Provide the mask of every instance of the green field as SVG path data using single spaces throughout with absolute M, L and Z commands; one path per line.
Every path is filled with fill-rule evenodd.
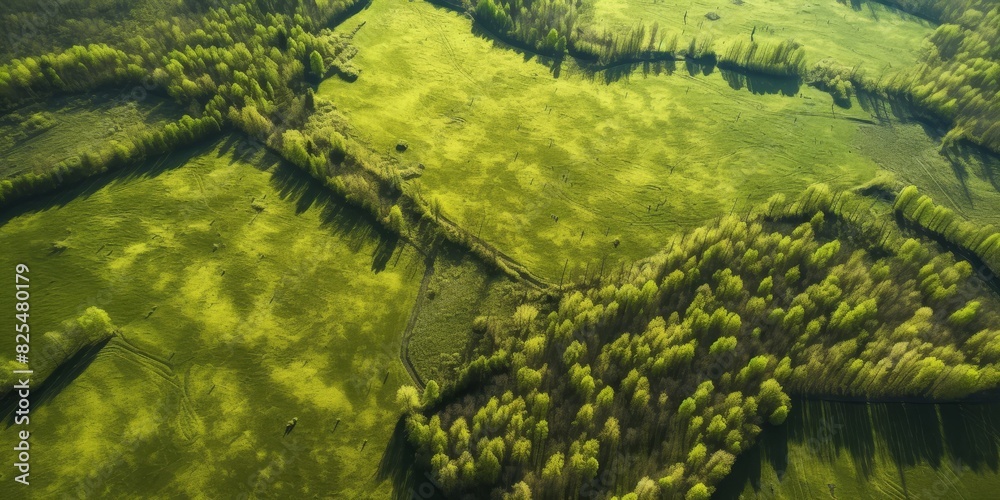
M 113 340 L 80 376 L 45 404 L 32 409 L 32 494 L 38 498 L 82 492 L 85 497 L 140 496 L 154 488 L 164 497 L 225 497 L 242 494 L 258 497 L 327 495 L 384 498 L 389 486 L 370 481 L 399 413 L 392 400 L 399 385 L 409 381 L 398 356 L 398 346 L 423 273 L 422 257 L 374 228 L 366 216 L 339 203 L 306 176 L 271 156 L 237 157 L 241 142 L 233 137 L 114 176 L 97 179 L 88 186 L 27 205 L 0 227 L 4 268 L 27 260 L 32 281 L 31 326 L 37 337 L 92 305 L 104 308 L 122 329 L 122 338 Z M 5 449 L 14 446 L 16 426 L 1 434 Z M 299 417 L 296 430 L 283 439 L 286 421 Z M 12 351 L 13 336 L 4 336 L 0 349 Z M 54 240 L 69 247 L 60 253 L 51 251 Z M 12 468 L 4 468 L 0 480 L 11 481 Z M 14 309 L 9 296 L 2 305 Z
M 900 179 L 930 188 L 946 184 L 956 205 L 998 200 L 995 188 L 981 181 L 970 182 L 971 202 L 960 196 L 952 167 L 917 123 L 880 122 L 857 102 L 849 109 L 835 108 L 829 94 L 792 82 L 753 78 L 720 71 L 692 76 L 684 64 L 645 75 L 640 71 L 608 84 L 565 61 L 556 77 L 545 63 L 472 34 L 467 18 L 424 2 L 379 0 L 356 17 L 365 24 L 353 39 L 360 51 L 354 62 L 363 72 L 355 84 L 329 78 L 318 93 L 336 103 L 357 136 L 367 140 L 373 149 L 397 157 L 403 168 L 424 164 L 423 176 L 409 184 L 425 196 L 439 198 L 444 213 L 549 280 L 559 282 L 565 265 L 570 279 L 647 256 L 671 235 L 778 193 L 795 194 L 816 181 L 845 189 L 871 180 L 881 167 L 895 171 Z M 901 168 L 898 151 L 868 147 L 872 134 L 897 135 L 900 149 L 927 151 L 920 170 Z M 402 139 L 410 146 L 403 154 L 393 148 Z M 995 212 L 984 208 L 985 217 L 995 219 Z
M 433 273 L 427 280 L 427 287 L 420 298 L 407 348 L 408 355 L 422 382 L 430 380 L 440 381 L 452 379 L 454 370 L 460 367 L 468 357 L 470 347 L 476 344 L 483 332 L 473 331 L 473 325 L 478 315 L 487 321 L 496 317 L 506 317 L 512 314 L 519 300 L 526 292 L 525 288 L 493 272 L 474 259 L 452 249 L 437 256 L 434 262 Z

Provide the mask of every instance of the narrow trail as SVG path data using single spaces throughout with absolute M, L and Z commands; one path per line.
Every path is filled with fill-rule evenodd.
M 412 332 L 418 319 L 421 307 L 426 295 L 430 280 L 434 272 L 434 262 L 436 259 L 436 252 L 432 252 L 425 258 L 425 270 L 417 296 L 409 317 L 407 325 L 404 331 L 400 345 L 400 359 L 411 378 L 419 389 L 423 390 L 425 385 L 409 358 L 408 352 L 409 344 L 412 336 Z

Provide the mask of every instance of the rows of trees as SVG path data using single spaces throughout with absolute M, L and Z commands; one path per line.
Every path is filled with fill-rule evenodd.
M 791 40 L 786 40 L 776 44 L 764 42 L 745 41 L 740 39 L 733 42 L 719 59 L 719 67 L 741 69 L 746 71 L 784 76 L 800 76 L 806 72 L 805 51 L 801 45 Z
M 39 193 L 49 192 L 64 186 L 76 183 L 86 178 L 139 162 L 149 157 L 165 154 L 176 148 L 189 145 L 205 137 L 213 135 L 220 131 L 221 122 L 210 116 L 195 118 L 185 115 L 180 120 L 168 124 L 160 129 L 154 129 L 118 140 L 113 140 L 98 150 L 90 150 L 57 163 L 50 168 L 36 172 L 29 172 L 12 178 L 0 180 L 0 209 Z
M 581 2 L 573 0 L 515 0 L 509 3 L 498 0 L 479 0 L 469 12 L 479 23 L 501 38 L 515 45 L 548 55 L 559 57 L 567 53 L 584 60 L 606 65 L 643 60 L 670 60 L 678 57 L 678 35 L 669 36 L 655 23 L 649 27 L 641 23 L 623 33 L 606 30 L 598 30 L 578 22 L 577 10 Z
M 894 208 L 908 220 L 930 232 L 943 238 L 948 242 L 978 258 L 990 271 L 994 275 L 1000 275 L 1000 232 L 991 225 L 980 226 L 963 219 L 947 208 L 936 204 L 929 196 L 920 194 L 916 186 L 907 186 L 897 197 Z
M 526 46 L 541 53 L 558 56 L 566 52 L 568 41 L 577 36 L 576 29 L 578 0 L 513 0 L 509 2 L 496 2 L 492 0 L 479 0 L 471 12 L 476 20 L 499 36 L 511 41 L 517 45 Z
M 509 3 L 498 0 L 480 0 L 468 11 L 481 24 L 498 36 L 515 44 L 547 55 L 560 56 L 567 53 L 582 60 L 594 62 L 601 66 L 651 60 L 672 60 L 682 58 L 716 61 L 712 37 L 695 37 L 682 44 L 676 34 L 669 35 L 655 23 L 650 26 L 640 23 L 626 31 L 600 30 L 578 21 L 578 3 L 571 0 L 515 0 Z M 804 48 L 790 39 L 776 44 L 736 39 L 718 59 L 720 64 L 735 69 L 781 76 L 802 76 L 806 73 Z
M 510 319 L 481 319 L 481 356 L 456 381 L 418 396 L 415 389 L 403 388 L 398 396 L 407 415 L 407 431 L 422 459 L 449 495 L 493 493 L 508 498 L 555 497 L 708 498 L 740 453 L 752 444 L 764 425 L 781 425 L 790 410 L 790 394 L 875 398 L 898 397 L 950 399 L 997 387 L 1000 377 L 1000 304 L 994 296 L 979 294 L 970 264 L 906 236 L 901 229 L 852 223 L 861 197 L 814 186 L 792 201 L 776 196 L 744 218 L 730 217 L 672 240 L 660 254 L 624 272 L 615 281 L 568 289 L 552 307 L 548 302 L 524 303 Z

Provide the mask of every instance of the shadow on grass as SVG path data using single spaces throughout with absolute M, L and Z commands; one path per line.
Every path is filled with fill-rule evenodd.
M 989 182 L 994 189 L 1000 192 L 1000 157 L 978 146 L 967 141 L 960 141 L 942 150 L 942 155 L 951 163 L 956 176 L 961 182 L 966 191 L 967 197 L 969 197 L 966 182 L 969 170 L 978 171 L 979 176 Z
M 53 399 L 64 389 L 85 371 L 112 337 L 110 337 L 102 341 L 82 348 L 61 364 L 36 388 L 37 381 L 31 381 L 32 387 L 28 398 L 32 411 Z M 6 427 L 13 425 L 20 398 L 16 390 L 12 390 L 0 399 L 0 420 L 6 420 Z
M 973 172 L 981 178 L 989 182 L 995 190 L 1000 191 L 1000 156 L 987 149 L 965 140 L 961 140 L 941 149 L 941 154 L 950 163 L 955 176 L 962 186 L 967 201 L 972 199 L 971 193 L 967 184 L 969 173 Z M 867 111 L 883 122 L 897 121 L 905 123 L 915 122 L 919 124 L 928 138 L 940 144 L 951 126 L 949 123 L 932 118 L 904 100 L 888 98 L 859 90 L 856 97 L 863 110 Z
M 350 249 L 355 252 L 361 251 L 368 244 L 375 240 L 375 248 L 372 254 L 372 270 L 377 273 L 383 271 L 388 265 L 397 250 L 401 251 L 400 239 L 398 235 L 382 227 L 367 210 L 349 204 L 302 170 L 282 161 L 277 161 L 271 172 L 271 183 L 282 200 L 295 203 L 297 215 L 312 209 L 321 211 L 320 219 L 324 227 L 344 239 Z
M 393 496 L 394 500 L 425 499 L 442 499 L 446 498 L 440 486 L 428 469 L 419 465 L 415 459 L 416 449 L 408 440 L 405 435 L 405 415 L 398 421 L 388 445 L 381 458 L 376 476 L 378 483 L 388 479 L 393 486 Z
M 165 155 L 155 156 L 125 167 L 84 179 L 71 186 L 62 187 L 48 193 L 31 197 L 16 204 L 0 210 L 0 228 L 12 219 L 27 214 L 63 207 L 70 202 L 79 198 L 86 199 L 103 188 L 125 183 L 133 180 L 153 178 L 184 165 L 193 158 L 210 151 L 217 143 L 217 138 L 212 138 L 198 143 L 194 145 L 179 149 Z
M 685 67 L 689 75 L 693 77 L 699 75 L 704 76 L 708 76 L 712 74 L 716 67 L 716 60 L 712 58 L 697 59 L 693 58 L 685 58 Z
M 936 404 L 914 403 L 874 403 L 798 400 L 793 403 L 793 410 L 783 426 L 765 428 L 755 445 L 740 455 L 728 477 L 720 483 L 714 498 L 726 499 L 737 498 L 748 487 L 767 496 L 774 495 L 776 486 L 771 480 L 763 478 L 763 465 L 767 463 L 780 480 L 790 471 L 800 478 L 807 472 L 811 478 L 822 477 L 823 468 L 829 467 L 829 483 L 835 483 L 834 462 L 844 454 L 848 456 L 860 481 L 867 481 L 879 474 L 898 474 L 905 468 L 925 464 L 937 469 L 958 467 L 978 473 L 1000 470 L 1000 412 L 1000 403 L 956 403 Z M 808 458 L 797 457 L 798 464 L 789 464 L 789 451 L 791 447 L 799 448 Z M 877 471 L 879 460 L 889 460 L 892 471 Z M 793 470 L 805 463 L 811 470 Z
M 490 41 L 493 49 L 514 51 L 522 55 L 523 62 L 527 63 L 534 60 L 539 64 L 547 68 L 554 78 L 560 78 L 562 69 L 562 58 L 554 57 L 536 51 L 531 47 L 526 44 L 520 44 L 513 40 L 499 36 L 495 33 L 482 25 L 478 22 L 474 21 L 472 24 L 472 33 L 478 37 Z M 446 6 L 439 5 L 439 0 L 430 0 L 435 7 L 439 8 L 450 9 Z
M 723 78 L 731 88 L 738 91 L 745 89 L 756 95 L 775 94 L 791 97 L 798 95 L 802 84 L 800 78 L 785 78 L 745 73 L 724 69 L 719 69 Z
M 917 110 L 908 102 L 898 99 L 889 98 L 859 89 L 856 89 L 854 96 L 863 110 L 873 115 L 880 121 L 888 121 L 893 119 L 904 122 L 919 121 L 926 126 L 939 127 L 944 125 L 937 123 L 931 123 L 925 118 L 918 114 Z M 928 132 L 929 135 L 935 136 L 940 134 L 932 134 Z

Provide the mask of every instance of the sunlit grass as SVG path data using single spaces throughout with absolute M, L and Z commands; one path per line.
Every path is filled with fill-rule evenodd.
M 424 269 L 421 257 L 400 245 L 383 271 L 372 267 L 382 235 L 363 214 L 340 205 L 304 175 L 266 155 L 244 161 L 233 156 L 239 141 L 228 140 L 167 159 L 159 169 L 148 165 L 113 179 L 97 179 L 92 188 L 65 193 L 60 200 L 36 202 L 0 227 L 3 267 L 25 261 L 32 270 L 32 332 L 45 332 L 89 305 L 103 307 L 123 330 L 124 338 L 111 341 L 87 370 L 53 400 L 32 410 L 32 491 L 40 497 L 73 492 L 141 496 L 150 486 L 168 496 L 307 496 L 315 494 L 384 498 L 390 485 L 377 485 L 373 475 L 399 414 L 393 402 L 396 388 L 409 380 L 398 358 L 400 339 Z M 67 250 L 50 253 L 51 240 L 64 239 Z M 294 432 L 282 438 L 287 420 L 300 418 Z M 1 434 L 4 445 L 13 444 L 16 426 Z M 12 336 L 0 340 L 0 348 L 12 350 Z M 266 206 L 259 214 L 250 206 L 253 199 Z M 10 481 L 13 468 L 0 472 L 0 480 Z

